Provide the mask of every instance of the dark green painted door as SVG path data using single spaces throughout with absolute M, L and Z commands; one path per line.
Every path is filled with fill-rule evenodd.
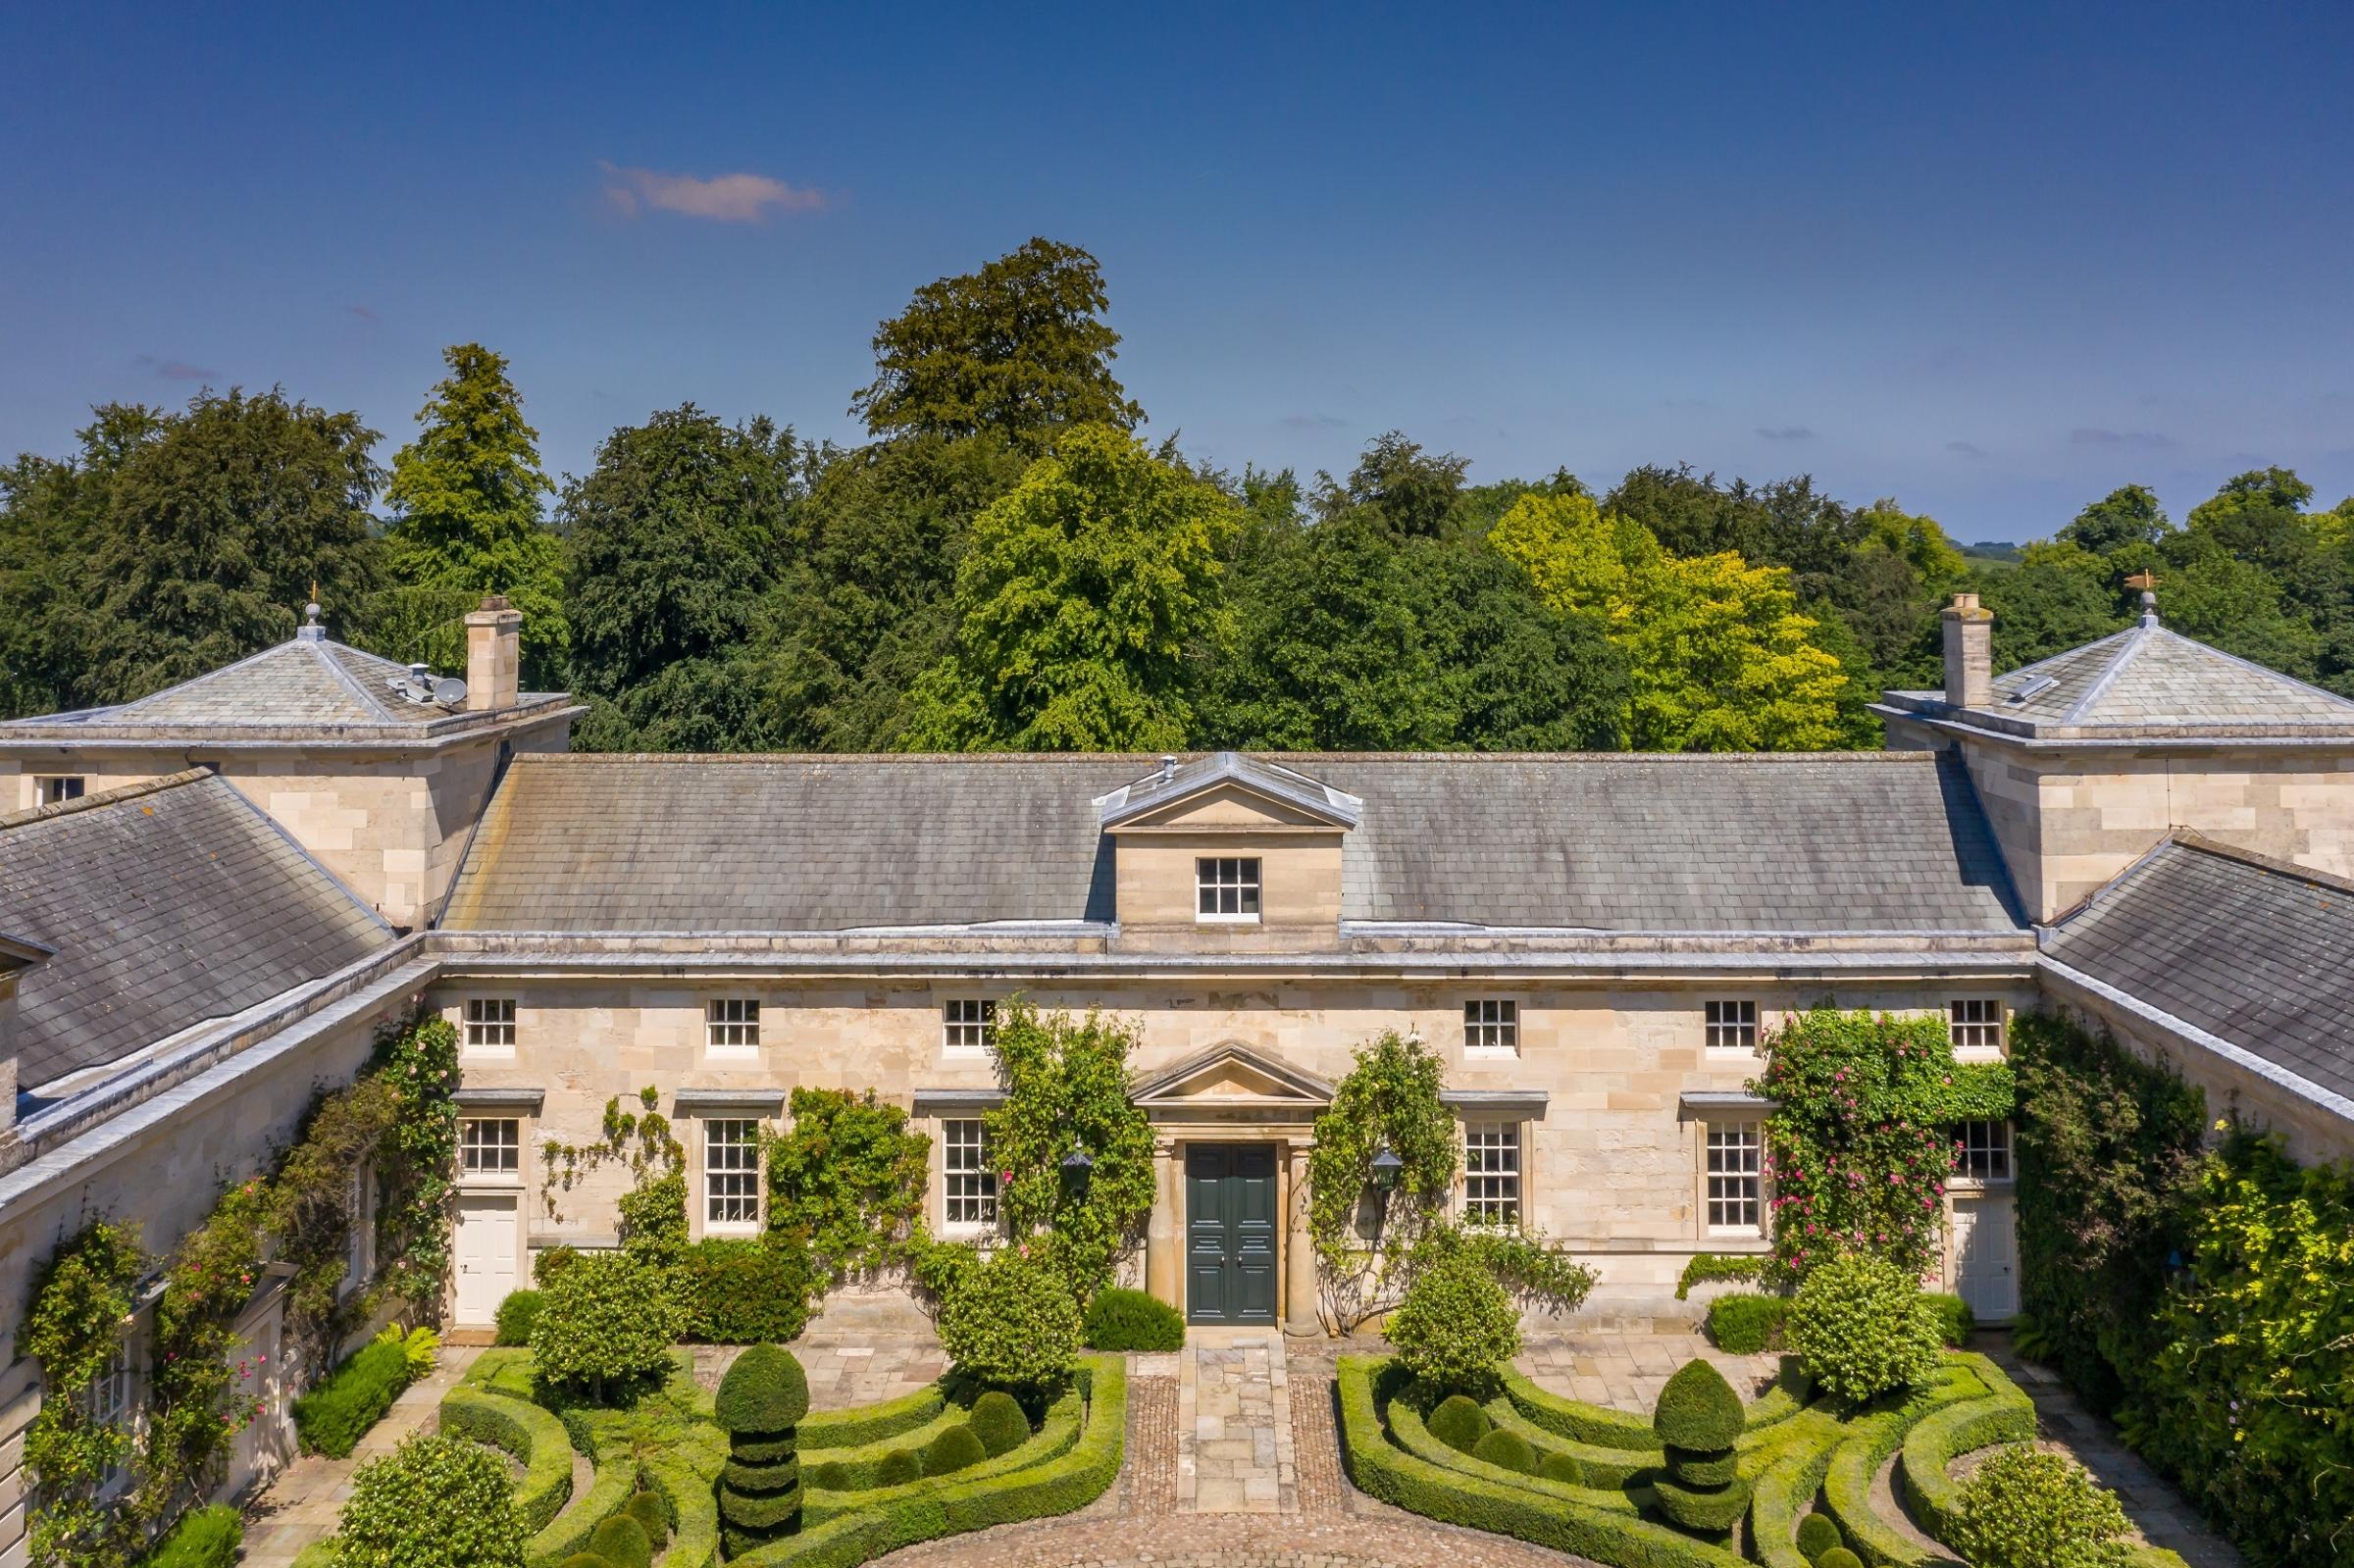
M 1276 1281 L 1276 1191 L 1274 1148 L 1261 1144 L 1189 1145 L 1187 1159 L 1188 1319 L 1201 1324 L 1272 1324 L 1275 1320 Z

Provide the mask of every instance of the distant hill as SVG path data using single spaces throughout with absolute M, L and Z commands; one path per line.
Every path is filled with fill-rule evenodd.
M 1961 553 L 1967 558 L 1994 563 L 2017 564 L 2022 559 L 2021 547 L 2010 542 L 1989 540 L 1959 546 Z

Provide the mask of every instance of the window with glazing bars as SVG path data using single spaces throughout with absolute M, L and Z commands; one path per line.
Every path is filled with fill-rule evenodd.
M 1464 1002 L 1465 1048 L 1472 1050 L 1495 1050 L 1517 1051 L 1517 1004 L 1514 1000 L 1479 999 Z
M 1708 1226 L 1713 1230 L 1758 1230 L 1761 1222 L 1761 1128 L 1756 1122 L 1708 1124 L 1706 1151 L 1707 1189 L 1706 1194 Z
M 1198 859 L 1198 917 L 1203 920 L 1248 921 L 1258 918 L 1260 911 L 1260 862 L 1257 858 L 1203 857 Z
M 471 998 L 466 1003 L 466 1045 L 470 1048 L 512 1048 L 516 1043 L 516 1004 L 513 998 Z
M 738 998 L 712 998 L 707 1000 L 707 1047 L 715 1049 L 740 1049 L 755 1047 L 759 1044 L 760 1003 L 757 999 Z
M 460 1169 L 466 1174 L 494 1174 L 518 1172 L 520 1167 L 520 1126 L 518 1118 L 467 1118 L 460 1121 Z
M 1758 1042 L 1758 1010 L 1755 1000 L 1710 1000 L 1705 1003 L 1706 1046 L 1711 1050 L 1755 1052 Z
M 947 1120 L 943 1125 L 945 1219 L 949 1226 L 976 1228 L 992 1227 L 997 1222 L 998 1174 L 991 1166 L 984 1123 L 979 1119 Z
M 1949 1003 L 1949 1026 L 1952 1043 L 1957 1050 L 1970 1049 L 1999 1050 L 2003 1043 L 2003 1005 L 1999 999 L 1955 999 Z
M 947 1050 L 976 1052 L 986 1050 L 994 1043 L 995 1002 L 987 999 L 961 998 L 947 1000 L 944 1005 L 944 1045 Z
M 757 1226 L 759 1218 L 758 1181 L 759 1167 L 758 1123 L 750 1120 L 715 1120 L 705 1123 L 704 1162 L 707 1227 L 733 1227 Z
M 1971 1120 L 1960 1124 L 1958 1174 L 1980 1181 L 2009 1181 L 2013 1174 L 2011 1127 L 2009 1121 Z
M 1465 1214 L 1476 1223 L 1503 1226 L 1518 1226 L 1521 1213 L 1520 1127 L 1515 1123 L 1467 1124 L 1465 1131 Z

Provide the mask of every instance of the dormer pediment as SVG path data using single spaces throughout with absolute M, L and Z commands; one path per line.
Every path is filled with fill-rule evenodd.
M 1178 766 L 1172 757 L 1162 771 L 1098 799 L 1106 832 L 1332 833 L 1353 830 L 1360 817 L 1363 802 L 1303 774 L 1234 752 L 1217 752 Z
M 1154 1110 L 1204 1113 L 1244 1109 L 1281 1109 L 1311 1117 L 1329 1106 L 1334 1091 L 1332 1084 L 1239 1041 L 1227 1041 L 1188 1058 L 1135 1087 L 1134 1103 L 1150 1112 Z

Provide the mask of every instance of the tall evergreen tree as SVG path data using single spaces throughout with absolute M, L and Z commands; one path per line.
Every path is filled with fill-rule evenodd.
M 393 582 L 372 605 L 371 639 L 380 650 L 404 661 L 422 659 L 446 669 L 464 662 L 462 615 L 487 593 L 503 594 L 523 614 L 522 646 L 525 684 L 541 687 L 560 680 L 566 651 L 561 542 L 542 518 L 541 497 L 554 489 L 540 466 L 535 430 L 527 423 L 504 358 L 478 343 L 449 346 L 442 354 L 450 374 L 435 386 L 417 417 L 419 435 L 394 455 L 386 496 L 395 514 L 387 537 L 387 566 Z

